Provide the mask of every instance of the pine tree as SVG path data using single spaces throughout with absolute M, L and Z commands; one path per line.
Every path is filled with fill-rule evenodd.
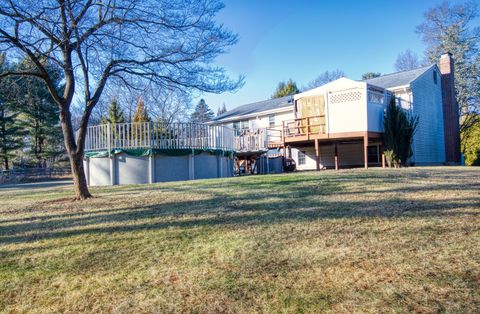
M 39 167 L 46 167 L 48 160 L 54 160 L 64 153 L 64 147 L 62 143 L 62 135 L 59 118 L 59 109 L 52 98 L 44 82 L 40 78 L 26 76 L 16 79 L 10 101 L 14 103 L 17 110 L 20 113 L 19 118 L 22 120 L 26 127 L 28 142 L 28 147 L 27 154 L 31 156 L 33 162 Z M 60 91 L 62 88 L 61 82 L 62 78 L 60 69 L 47 63 L 45 67 L 50 74 L 55 79 L 54 84 Z M 34 66 L 29 60 L 23 60 L 14 67 L 19 71 L 34 70 Z
M 102 123 L 105 124 L 112 124 L 123 123 L 125 122 L 124 113 L 123 111 L 118 104 L 117 100 L 116 99 L 112 99 L 109 106 L 107 116 L 102 119 Z M 143 106 L 143 101 L 142 103 L 142 108 Z
M 381 73 L 375 72 L 367 72 L 362 75 L 362 80 L 366 80 L 377 77 L 381 76 Z
M 134 123 L 145 122 L 150 122 L 151 120 L 148 114 L 148 111 L 143 102 L 142 97 L 139 97 L 139 98 L 136 110 L 134 114 L 133 121 Z
M 15 151 L 23 147 L 23 137 L 25 133 L 24 129 L 21 124 L 18 120 L 18 114 L 10 114 L 7 108 L 6 103 L 1 103 L 0 106 L 0 158 L 2 161 L 4 171 L 10 169 L 10 161 L 13 157 Z
M 287 96 L 296 94 L 300 92 L 295 82 L 291 79 L 290 78 L 287 82 L 283 82 L 283 81 L 279 83 L 276 90 L 272 96 L 272 98 L 279 98 Z
M 217 116 L 219 116 L 224 113 L 227 112 L 227 111 L 225 103 L 223 103 L 222 107 L 219 107 L 217 111 Z
M 389 166 L 399 167 L 405 164 L 412 155 L 413 154 L 412 147 L 413 137 L 418 124 L 418 117 L 414 117 L 409 115 L 400 107 L 396 105 L 396 101 L 393 96 L 385 112 L 383 121 L 384 129 L 383 138 L 385 155 Z
M 212 120 L 214 116 L 214 115 L 213 111 L 209 108 L 208 104 L 206 103 L 204 99 L 200 99 L 199 103 L 196 106 L 193 113 L 191 115 L 190 121 L 193 123 L 204 123 Z
M 14 112 L 12 109 L 12 103 L 8 102 L 11 97 L 11 88 L 13 80 L 6 78 L 0 78 L 0 157 L 3 168 L 6 170 L 10 169 L 11 160 L 13 157 L 16 150 L 20 149 L 23 145 L 23 136 L 25 135 L 23 127 L 18 118 L 19 114 Z M 6 59 L 5 54 L 0 54 L 0 72 L 10 69 Z

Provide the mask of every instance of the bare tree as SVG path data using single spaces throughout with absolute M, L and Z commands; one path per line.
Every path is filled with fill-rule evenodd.
M 187 121 L 189 118 L 189 114 L 192 107 L 192 100 L 190 94 L 179 90 L 150 88 L 146 90 L 145 98 L 149 105 L 149 111 L 155 120 L 169 123 Z
M 212 61 L 237 41 L 237 36 L 216 23 L 215 16 L 224 6 L 219 0 L 45 0 L 41 1 L 19 0 L 5 0 L 0 3 L 0 49 L 18 57 L 28 57 L 36 67 L 33 71 L 6 71 L 0 76 L 15 75 L 39 77 L 44 81 L 55 102 L 60 107 L 60 117 L 66 149 L 69 155 L 74 181 L 74 188 L 77 199 L 90 198 L 83 166 L 85 136 L 91 113 L 98 102 L 106 86 L 114 80 L 134 88 L 138 82 L 149 81 L 161 88 L 183 88 L 216 93 L 238 88 L 243 82 L 243 78 L 233 81 L 229 79 L 222 68 L 211 66 Z M 63 70 L 65 87 L 61 94 L 57 91 L 44 65 L 46 60 L 59 66 Z M 71 105 L 75 95 L 82 98 L 82 112 L 76 139 L 72 121 Z
M 395 69 L 398 71 L 404 71 L 413 69 L 417 68 L 421 66 L 421 63 L 418 55 L 414 52 L 409 49 L 405 50 L 405 51 L 398 54 L 397 59 L 395 63 Z
M 302 88 L 303 91 L 312 89 L 318 87 L 319 87 L 330 82 L 346 76 L 345 72 L 341 70 L 337 69 L 336 70 L 330 71 L 326 71 L 321 74 L 316 78 L 308 83 L 304 86 Z
M 425 56 L 428 61 L 432 63 L 438 62 L 440 56 L 444 53 L 448 52 L 453 54 L 455 74 L 455 91 L 459 107 L 460 125 L 460 129 L 462 134 L 466 132 L 479 121 L 478 114 L 480 111 L 480 28 L 478 25 L 478 4 L 472 1 L 459 2 L 459 3 L 445 1 L 427 10 L 424 14 L 424 20 L 416 29 L 417 33 L 421 35 L 423 41 L 426 46 Z

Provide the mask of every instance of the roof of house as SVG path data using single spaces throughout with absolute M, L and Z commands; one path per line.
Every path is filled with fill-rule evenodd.
M 403 86 L 408 85 L 417 78 L 433 66 L 432 64 L 428 66 L 422 67 L 410 70 L 403 71 L 384 75 L 377 77 L 365 80 L 369 84 L 370 84 L 387 89 L 399 86 Z
M 242 105 L 226 112 L 214 118 L 214 121 L 216 121 L 239 116 L 244 116 L 262 112 L 285 108 L 291 106 L 293 103 L 293 96 L 285 96 L 285 97 L 266 100 L 248 104 Z

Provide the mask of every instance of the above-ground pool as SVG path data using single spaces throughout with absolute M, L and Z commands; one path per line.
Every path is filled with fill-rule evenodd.
M 128 123 L 94 126 L 88 127 L 86 137 L 84 166 L 88 184 L 92 186 L 102 185 L 137 184 L 183 180 L 229 177 L 233 176 L 234 133 L 232 129 L 220 126 L 186 123 L 171 123 L 171 124 L 147 122 L 145 123 Z

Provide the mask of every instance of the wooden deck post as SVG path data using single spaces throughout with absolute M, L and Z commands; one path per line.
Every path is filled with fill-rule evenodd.
M 307 140 L 311 139 L 310 138 L 310 119 L 308 116 L 306 119 L 306 132 Z
M 334 150 L 335 158 L 334 156 L 335 160 L 335 170 L 339 170 L 339 166 L 338 153 L 338 146 L 337 142 L 334 142 Z
M 381 155 L 382 163 L 382 168 L 385 168 L 386 166 L 386 164 L 385 155 L 383 151 Z
M 364 168 L 367 169 L 368 169 L 368 132 L 365 132 L 363 140 L 364 144 Z
M 320 155 L 319 140 L 317 139 L 315 139 L 315 146 L 316 162 L 316 170 L 319 171 L 320 169 Z

